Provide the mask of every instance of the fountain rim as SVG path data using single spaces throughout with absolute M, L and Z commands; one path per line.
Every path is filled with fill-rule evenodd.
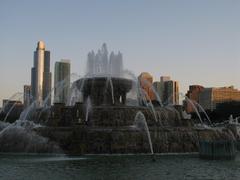
M 85 84 L 87 81 L 87 84 L 95 82 L 95 83 L 99 84 L 99 83 L 104 85 L 103 81 L 104 82 L 105 82 L 109 80 L 111 80 L 114 85 L 114 87 L 119 85 L 121 86 L 122 85 L 126 85 L 124 89 L 126 88 L 127 91 L 130 91 L 131 90 L 134 83 L 134 80 L 126 78 L 120 77 L 112 77 L 110 78 L 106 76 L 98 76 L 94 77 L 87 77 L 81 78 L 75 81 L 76 84 L 81 87 L 82 85 L 85 86 L 87 85 Z M 82 87 L 81 89 L 80 87 L 81 91 L 83 91 Z
M 98 79 L 102 80 L 103 79 L 108 80 L 110 78 L 112 80 L 123 80 L 127 81 L 131 82 L 129 81 L 133 82 L 135 80 L 128 78 L 124 77 L 112 76 L 102 75 L 104 76 L 89 76 L 81 78 L 75 81 L 78 82 L 76 81 L 89 80 L 94 79 L 94 80 Z

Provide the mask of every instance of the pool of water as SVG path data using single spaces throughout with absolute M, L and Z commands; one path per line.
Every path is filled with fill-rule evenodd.
M 0 154 L 0 180 L 43 180 L 52 179 L 50 180 L 75 179 L 85 180 L 92 179 L 102 179 L 107 180 L 122 179 L 126 180 L 137 179 L 158 180 L 156 179 L 168 180 L 166 179 L 181 180 L 185 179 L 190 180 L 200 180 L 204 179 L 219 180 L 223 179 L 234 180 L 240 179 L 240 160 L 239 156 L 233 161 L 214 160 L 212 161 L 199 159 L 197 155 L 155 155 L 156 162 L 153 162 L 151 156 L 145 155 L 104 155 L 72 156 L 57 155 L 11 154 Z

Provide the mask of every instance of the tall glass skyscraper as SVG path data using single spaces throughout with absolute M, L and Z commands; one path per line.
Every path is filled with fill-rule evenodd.
M 70 60 L 61 60 L 60 62 L 56 62 L 55 64 L 54 79 L 54 102 L 60 103 L 64 103 L 66 104 L 68 100 L 67 98 L 68 98 L 70 86 Z
M 43 41 L 39 41 L 37 45 L 36 51 L 34 51 L 34 60 L 33 65 L 34 63 L 31 73 L 31 80 L 32 94 L 33 100 L 36 100 L 38 105 L 41 106 L 42 106 L 45 99 L 47 98 L 46 103 L 46 105 L 50 105 L 51 103 L 51 94 L 50 96 L 51 88 L 51 81 L 50 62 L 50 51 L 46 51 L 45 49 L 45 45 Z

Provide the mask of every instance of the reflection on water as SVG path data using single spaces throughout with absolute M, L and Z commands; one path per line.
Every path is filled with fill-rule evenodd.
M 56 180 L 67 179 L 110 179 L 164 179 L 186 179 L 190 180 L 201 179 L 227 179 L 234 180 L 240 178 L 240 159 L 238 158 L 234 161 L 211 161 L 201 160 L 195 155 L 180 155 L 156 156 L 156 162 L 152 161 L 151 156 L 143 155 L 107 156 L 101 155 L 84 156 L 72 157 L 56 155 L 57 156 L 43 155 L 34 155 L 0 154 L 0 179 L 12 180 L 10 179 L 18 180 L 22 179 L 27 180 L 58 179 Z

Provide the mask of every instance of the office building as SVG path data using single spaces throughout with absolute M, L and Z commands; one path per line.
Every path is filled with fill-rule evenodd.
M 69 93 L 70 85 L 70 61 L 68 60 L 61 60 L 60 62 L 56 62 L 55 64 L 54 81 L 54 102 L 63 103 L 67 103 Z
M 31 73 L 31 82 L 32 94 L 33 100 L 37 100 L 36 101 L 39 106 L 42 106 L 44 101 L 47 97 L 46 105 L 50 105 L 51 103 L 51 94 L 50 96 L 51 88 L 51 81 L 50 62 L 50 51 L 46 51 L 45 49 L 45 45 L 43 41 L 39 41 L 37 45 L 36 51 L 34 53 L 34 58 L 33 67 Z
M 32 100 L 31 95 L 32 97 L 31 92 L 31 86 L 29 85 L 24 85 L 24 92 L 23 96 L 24 104 L 24 108 L 28 107 L 31 103 Z
M 204 89 L 204 87 L 200 85 L 193 85 L 189 86 L 189 89 L 186 95 L 187 98 L 185 98 L 184 103 L 184 107 L 187 113 L 191 113 L 196 111 L 195 110 L 193 106 L 194 104 L 195 106 L 196 109 L 197 107 L 198 111 L 200 111 L 199 107 L 196 105 L 195 104 L 198 103 L 199 105 L 199 98 L 200 94 Z
M 163 98 L 167 104 L 169 104 L 178 105 L 179 103 L 179 85 L 177 81 L 169 80 L 171 81 L 165 81 L 164 84 L 164 94 Z
M 200 93 L 199 98 L 199 102 L 202 107 L 206 110 L 208 110 L 212 111 L 216 109 L 217 104 L 227 102 L 236 101 L 240 101 L 240 91 L 236 89 L 232 86 L 228 87 L 212 88 L 204 88 L 204 90 Z
M 161 82 L 157 81 L 153 83 L 154 88 L 158 94 L 160 99 L 161 99 L 162 103 L 166 105 L 168 104 L 172 104 L 177 105 L 179 104 L 179 85 L 177 81 L 174 81 L 170 79 L 170 76 L 162 76 L 160 77 L 160 81 Z M 154 97 L 154 100 L 157 100 L 157 97 Z
M 170 78 L 170 76 L 161 76 L 160 78 L 159 89 L 158 87 L 159 91 L 160 97 L 162 101 L 164 104 L 168 104 L 168 98 L 165 92 L 165 82 L 172 80 Z
M 160 99 L 162 99 L 161 96 L 161 83 L 159 81 L 155 81 L 154 83 L 153 81 L 153 87 L 155 91 L 156 92 Z M 157 100 L 157 97 L 153 98 L 156 100 Z

